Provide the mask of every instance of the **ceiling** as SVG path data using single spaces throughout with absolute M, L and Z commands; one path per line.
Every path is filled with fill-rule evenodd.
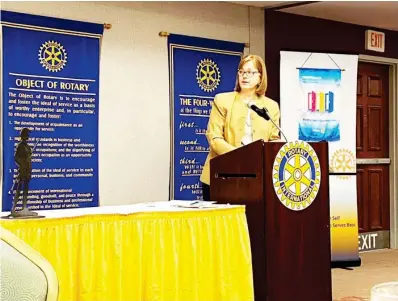
M 332 20 L 378 28 L 398 31 L 398 1 L 316 1 L 318 2 L 312 1 L 227 1 L 230 2 L 246 5 L 267 8 L 273 8 L 283 12 Z M 281 6 L 281 10 L 277 8 Z

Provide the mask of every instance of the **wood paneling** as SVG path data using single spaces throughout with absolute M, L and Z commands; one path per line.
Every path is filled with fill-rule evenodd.
M 364 139 L 363 134 L 364 136 L 363 130 L 364 126 L 364 122 L 363 118 L 364 118 L 363 110 L 363 106 L 361 105 L 357 105 L 356 118 L 357 125 L 356 130 L 356 147 L 357 151 L 362 151 L 363 149 L 363 143 Z
M 368 97 L 382 97 L 382 80 L 380 77 L 374 76 L 368 76 Z
M 383 203 L 382 205 L 383 193 L 383 169 L 379 167 L 370 167 L 368 170 L 368 175 L 369 183 L 368 187 L 369 191 L 368 193 L 369 197 L 369 227 L 371 231 L 382 230 L 383 220 L 382 213 L 382 209 Z
M 376 151 L 380 152 L 382 150 L 383 136 L 383 126 L 382 122 L 383 116 L 383 110 L 382 106 L 374 106 L 368 105 L 368 124 L 366 129 L 368 132 L 368 144 L 367 149 L 370 151 Z M 388 139 L 388 137 L 385 138 Z
M 357 171 L 357 185 L 358 189 L 357 193 L 358 207 L 358 221 L 359 229 L 360 233 L 383 230 L 389 230 L 390 219 L 389 218 L 389 181 L 388 183 L 389 175 L 389 167 L 386 165 L 359 165 Z
M 366 204 L 364 204 L 364 194 L 362 189 L 358 189 L 357 193 L 358 211 L 358 219 L 359 231 L 363 233 L 366 228 L 366 226 L 368 222 L 366 216 L 367 218 L 367 212 L 365 211 L 367 208 Z M 357 187 L 366 187 L 364 184 L 365 179 L 364 170 L 361 169 L 357 169 Z
M 389 158 L 389 129 L 388 125 L 389 117 L 388 111 L 389 105 L 389 71 L 388 66 L 359 62 L 357 87 L 366 93 L 357 93 L 357 135 L 356 139 L 357 143 L 356 148 L 358 158 Z M 365 232 L 383 230 L 389 230 L 389 165 L 357 165 L 357 172 L 358 220 L 360 233 Z
M 389 67 L 386 65 L 381 65 L 359 62 L 358 79 L 358 83 L 366 93 L 357 94 L 357 158 L 384 158 L 388 157 L 389 151 L 389 116 L 388 112 L 389 108 Z

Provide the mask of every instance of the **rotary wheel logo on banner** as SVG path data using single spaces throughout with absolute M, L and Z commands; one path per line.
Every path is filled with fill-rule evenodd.
M 51 72 L 57 72 L 61 71 L 66 64 L 67 60 L 67 55 L 66 51 L 63 46 L 59 43 L 54 41 L 47 41 L 40 47 L 39 54 L 39 60 L 44 68 Z
M 303 141 L 297 141 L 284 144 L 279 151 L 274 162 L 273 169 L 273 183 L 276 194 L 283 205 L 289 209 L 296 211 L 300 211 L 305 209 L 312 204 L 318 193 L 321 180 L 321 174 L 319 160 L 317 155 L 311 146 L 307 143 Z
M 216 63 L 213 61 L 209 59 L 204 59 L 199 62 L 199 63 L 196 70 L 196 78 L 200 88 L 206 92 L 211 92 L 215 90 L 218 86 L 220 82 L 221 74 L 219 69 Z
M 330 172 L 346 173 L 350 173 L 355 172 L 355 157 L 353 153 L 353 152 L 348 149 L 339 149 L 334 152 L 330 161 Z M 343 179 L 347 179 L 350 177 L 346 176 L 339 175 L 338 178 Z

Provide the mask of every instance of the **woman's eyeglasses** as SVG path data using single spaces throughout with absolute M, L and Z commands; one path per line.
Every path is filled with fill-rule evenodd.
M 258 71 L 250 71 L 238 70 L 239 77 L 240 76 L 244 76 L 246 73 L 247 77 L 251 77 L 258 73 L 261 73 Z

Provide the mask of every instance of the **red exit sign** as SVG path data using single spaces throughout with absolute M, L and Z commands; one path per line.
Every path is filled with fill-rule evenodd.
M 366 39 L 365 37 L 366 42 L 365 49 L 380 52 L 384 52 L 385 50 L 385 34 L 382 32 L 375 31 L 371 30 L 367 30 L 366 33 Z

